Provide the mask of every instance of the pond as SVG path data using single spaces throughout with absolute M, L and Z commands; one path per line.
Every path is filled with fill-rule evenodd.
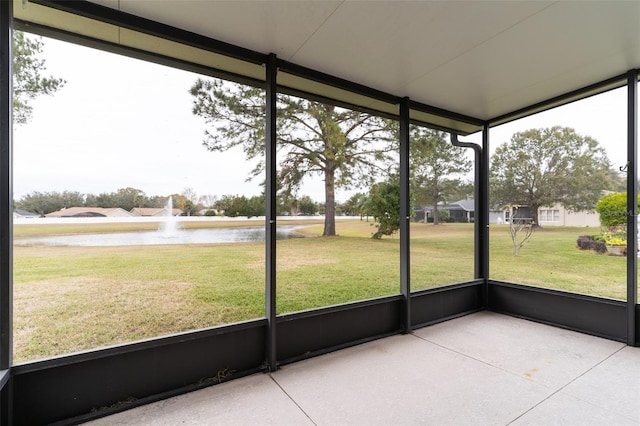
M 179 229 L 168 232 L 163 230 L 153 231 L 124 232 L 89 234 L 80 234 L 22 238 L 14 240 L 14 245 L 19 246 L 119 246 L 142 245 L 189 244 L 210 244 L 223 243 L 254 242 L 265 241 L 265 232 L 263 226 L 252 226 L 250 227 L 236 227 L 193 229 Z M 296 231 L 300 226 L 278 226 L 276 239 L 286 239 L 304 237 Z

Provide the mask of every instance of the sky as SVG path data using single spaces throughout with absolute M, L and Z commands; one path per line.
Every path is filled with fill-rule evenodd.
M 614 166 L 624 166 L 627 161 L 627 126 L 626 122 L 627 100 L 627 93 L 626 88 L 620 88 L 568 104 L 490 129 L 490 147 L 494 149 L 501 143 L 507 142 L 514 133 L 530 129 L 551 127 L 557 125 L 573 128 L 578 134 L 594 138 L 606 149 L 609 159 Z
M 143 190 L 148 196 L 181 193 L 186 188 L 191 188 L 199 195 L 257 195 L 261 192 L 260 179 L 245 182 L 253 165 L 246 162 L 242 152 L 215 153 L 207 150 L 202 144 L 206 127 L 205 119 L 192 115 L 192 96 L 187 92 L 198 76 L 192 73 L 45 38 L 44 56 L 48 74 L 66 79 L 66 85 L 52 96 L 42 96 L 33 101 L 33 119 L 26 125 L 16 125 L 14 132 L 14 200 L 34 191 L 74 191 L 97 194 L 130 186 Z M 490 132 L 491 152 L 501 143 L 508 141 L 513 133 L 529 129 L 560 125 L 574 128 L 579 134 L 591 136 L 607 149 L 608 156 L 616 168 L 626 163 L 626 90 L 622 88 L 494 128 Z M 309 195 L 316 201 L 323 201 L 323 185 L 319 177 L 301 188 L 300 195 Z M 480 143 L 482 135 L 476 134 L 460 139 Z M 338 201 L 344 201 L 355 191 L 337 193 Z
M 27 125 L 17 125 L 14 131 L 14 199 L 34 191 L 56 191 L 69 190 L 96 194 L 130 186 L 141 189 L 148 195 L 165 195 L 182 192 L 186 188 L 192 188 L 200 195 L 224 192 L 237 188 L 237 193 L 259 194 L 258 181 L 247 185 L 244 181 L 251 167 L 241 154 L 234 154 L 243 161 L 229 161 L 229 156 L 210 152 L 203 146 L 205 121 L 191 113 L 192 101 L 188 91 L 198 76 L 191 73 L 52 40 L 46 38 L 44 52 L 48 74 L 66 79 L 66 85 L 52 96 L 42 96 L 33 101 L 34 117 Z

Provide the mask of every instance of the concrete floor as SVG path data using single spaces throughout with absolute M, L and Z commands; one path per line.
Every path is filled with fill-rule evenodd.
M 92 425 L 340 425 L 640 425 L 640 348 L 632 348 L 620 343 L 488 312 L 482 312 L 418 330 L 410 335 L 397 335 L 286 366 L 271 374 L 258 374 L 144 406 L 94 421 Z

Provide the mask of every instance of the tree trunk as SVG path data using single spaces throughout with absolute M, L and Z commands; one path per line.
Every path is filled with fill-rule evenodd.
M 533 224 L 535 228 L 541 227 L 540 222 L 539 224 L 539 219 L 538 214 L 539 216 L 539 210 L 541 206 L 537 205 L 534 205 L 530 206 L 530 211 Z
M 433 222 L 434 226 L 439 224 L 438 205 L 439 195 L 439 191 L 436 189 L 433 194 L 433 206 L 434 218 Z
M 323 236 L 336 236 L 335 221 L 335 177 L 332 165 L 327 165 L 325 172 L 325 216 Z

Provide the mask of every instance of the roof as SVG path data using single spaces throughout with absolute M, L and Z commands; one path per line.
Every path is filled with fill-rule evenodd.
M 37 213 L 32 212 L 20 209 L 14 209 L 13 212 L 14 217 L 39 217 L 39 214 Z
M 130 213 L 134 216 L 167 216 L 167 208 L 133 208 Z M 177 216 L 182 214 L 182 210 L 173 207 L 172 212 L 172 216 Z
M 609 1 L 605 2 L 541 1 L 498 2 L 478 1 L 241 1 L 216 1 L 170 0 L 150 2 L 135 0 L 92 0 L 108 10 L 87 3 L 40 0 L 16 1 L 14 12 L 17 19 L 48 25 L 120 45 L 154 52 L 189 63 L 200 64 L 238 75 L 264 81 L 264 55 L 272 53 L 285 62 L 279 64 L 278 84 L 308 93 L 322 95 L 381 111 L 397 111 L 397 100 L 407 96 L 415 102 L 481 120 L 501 122 L 515 117 L 514 112 L 584 87 L 605 81 L 596 91 L 621 85 L 621 80 L 607 81 L 640 66 L 640 2 Z M 393 97 L 371 96 L 354 85 L 349 93 L 322 83 L 325 79 L 302 78 L 299 66 L 380 91 Z M 183 33 L 171 32 L 174 41 L 188 34 L 188 46 L 154 38 L 154 34 L 165 33 L 166 28 L 149 23 L 146 36 L 130 30 L 138 25 L 132 14 L 187 31 Z M 55 14 L 35 2 L 106 20 L 108 24 L 84 21 Z M 199 34 L 223 42 L 217 44 L 198 39 Z M 450 123 L 470 132 L 477 127 Z M 414 119 L 431 117 L 411 112 Z M 127 14 L 103 13 L 115 9 Z M 223 53 L 217 55 L 203 50 Z
M 44 215 L 47 217 L 121 217 L 132 216 L 132 214 L 121 208 L 111 208 L 89 207 L 71 207 L 63 209 Z
M 473 198 L 468 198 L 466 199 L 465 199 L 450 203 L 444 206 L 443 208 L 448 210 L 455 209 L 460 209 L 466 211 L 474 211 L 475 209 L 475 203 Z

